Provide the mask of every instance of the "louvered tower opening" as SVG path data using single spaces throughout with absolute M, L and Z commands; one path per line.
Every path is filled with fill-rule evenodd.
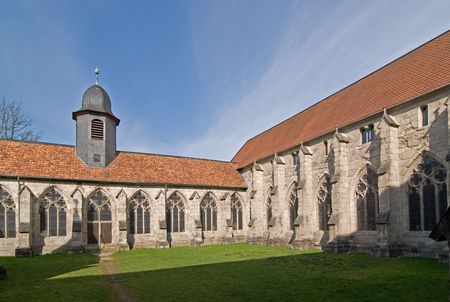
M 99 140 L 103 140 L 104 138 L 104 125 L 102 121 L 98 119 L 94 119 L 91 123 L 91 139 Z

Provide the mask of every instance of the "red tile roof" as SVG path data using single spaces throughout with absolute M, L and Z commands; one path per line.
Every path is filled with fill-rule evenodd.
M 234 163 L 208 160 L 149 154 L 125 152 L 119 152 L 115 160 L 106 169 L 88 167 L 75 153 L 75 148 L 71 146 L 0 140 L 0 176 L 14 176 L 55 179 L 145 184 L 149 185 L 156 184 L 234 188 L 245 188 L 245 184 Z
M 239 168 L 246 166 L 256 161 L 286 150 L 325 134 L 368 117 L 382 112 L 384 107 L 388 109 L 450 84 L 450 30 L 365 77 L 279 124 L 247 141 L 234 157 L 232 161 L 237 163 Z

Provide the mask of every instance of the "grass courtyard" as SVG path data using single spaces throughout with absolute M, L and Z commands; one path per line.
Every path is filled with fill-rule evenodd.
M 0 264 L 8 269 L 8 278 L 0 281 L 0 301 L 185 301 L 399 301 L 448 301 L 447 266 L 431 259 L 411 258 L 379 259 L 363 254 L 331 254 L 314 251 L 304 251 L 292 250 L 286 247 L 271 247 L 241 244 L 208 246 L 198 248 L 146 249 L 115 253 L 110 260 L 99 262 L 96 256 L 88 254 L 38 256 L 28 259 L 0 257 Z

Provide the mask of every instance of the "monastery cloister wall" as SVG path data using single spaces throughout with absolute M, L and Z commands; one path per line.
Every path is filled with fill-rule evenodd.
M 368 251 L 380 255 L 390 255 L 402 253 L 417 253 L 425 256 L 436 257 L 446 248 L 445 244 L 437 243 L 428 238 L 430 231 L 410 231 L 408 184 L 412 174 L 418 167 L 424 156 L 429 156 L 442 165 L 446 172 L 445 184 L 448 189 L 450 133 L 450 115 L 448 111 L 450 89 L 446 88 L 416 99 L 408 103 L 352 124 L 259 161 L 248 167 L 241 169 L 241 174 L 247 185 L 248 190 L 238 190 L 223 188 L 197 188 L 166 186 L 144 186 L 127 184 L 4 178 L 0 179 L 1 188 L 10 195 L 14 202 L 16 233 L 10 238 L 0 238 L 0 255 L 10 255 L 31 250 L 35 253 L 63 252 L 106 249 L 118 250 L 140 247 L 161 247 L 246 241 L 250 243 L 289 244 L 297 248 L 323 248 L 333 251 Z M 86 219 L 88 202 L 98 190 L 106 196 L 111 206 L 112 239 L 109 244 L 88 245 Z M 67 231 L 65 236 L 48 236 L 41 232 L 39 211 L 42 197 L 52 188 L 59 192 L 67 204 Z M 374 229 L 362 230 L 358 228 L 357 192 L 362 179 L 369 169 L 377 178 L 377 215 Z M 137 192 L 142 192 L 150 204 L 150 232 L 146 234 L 131 234 L 130 229 L 130 201 Z M 185 231 L 167 233 L 167 198 L 177 191 L 185 207 Z M 200 216 L 200 203 L 209 192 L 217 204 L 217 231 L 204 231 Z M 242 230 L 233 227 L 231 204 L 233 195 L 240 200 L 242 210 Z M 375 137 L 372 141 L 362 144 L 361 129 L 373 124 Z M 420 126 L 420 107 L 428 105 L 429 121 L 427 127 Z M 330 209 L 319 207 L 319 199 L 324 201 L 327 191 L 330 195 Z M 294 218 L 289 202 L 298 204 Z M 271 220 L 267 208 L 269 198 L 271 202 Z M 324 208 L 326 221 L 319 219 Z
M 244 224 L 242 230 L 233 229 L 227 220 L 231 218 L 231 199 L 233 194 L 242 201 L 243 216 L 248 216 L 246 204 L 241 192 L 230 189 L 191 188 L 181 187 L 177 188 L 161 186 L 157 187 L 133 186 L 116 184 L 51 181 L 16 179 L 3 179 L 0 183 L 3 190 L 10 194 L 15 203 L 16 234 L 14 238 L 0 238 L 0 255 L 14 255 L 18 250 L 27 253 L 31 250 L 35 254 L 57 252 L 74 252 L 87 251 L 98 252 L 102 250 L 126 250 L 130 248 L 149 247 L 164 247 L 184 245 L 193 245 L 242 241 L 246 239 L 247 228 Z M 107 244 L 88 244 L 87 233 L 87 209 L 89 201 L 98 191 L 102 192 L 107 198 L 111 206 L 112 220 L 112 242 Z M 65 200 L 67 207 L 67 231 L 65 236 L 48 236 L 47 232 L 43 233 L 40 229 L 40 216 L 39 212 L 42 198 L 51 189 L 56 190 Z M 145 234 L 131 234 L 130 229 L 130 203 L 133 196 L 140 191 L 147 199 L 150 205 L 150 232 Z M 172 232 L 168 238 L 166 219 L 166 200 L 174 193 L 178 194 L 184 204 L 185 211 L 185 232 Z M 208 192 L 217 203 L 217 231 L 202 231 L 202 226 L 200 220 L 200 204 Z
M 409 224 L 409 206 L 408 183 L 412 174 L 417 168 L 424 156 L 429 156 L 441 164 L 449 176 L 450 116 L 448 109 L 450 92 L 448 88 L 419 98 L 406 104 L 349 125 L 293 148 L 256 162 L 252 166 L 244 168 L 241 172 L 248 186 L 247 199 L 254 221 L 249 231 L 249 241 L 285 244 L 289 243 L 298 248 L 309 248 L 320 247 L 334 251 L 345 251 L 349 250 L 366 251 L 382 255 L 391 255 L 401 253 L 417 253 L 424 256 L 436 257 L 446 249 L 446 244 L 437 243 L 428 238 L 430 231 L 411 231 Z M 378 187 L 376 227 L 372 230 L 358 230 L 357 193 L 361 178 L 366 172 L 369 168 L 378 178 Z M 331 200 L 332 216 L 327 218 L 328 227 L 320 231 L 319 222 L 319 202 L 328 177 L 331 188 Z M 298 199 L 298 210 L 293 230 L 290 226 L 289 213 L 289 202 L 294 194 Z M 362 144 L 361 129 L 373 124 L 375 136 L 373 140 Z M 428 105 L 429 122 L 427 126 L 421 127 L 421 107 Z M 267 200 L 271 199 L 272 219 L 268 221 Z M 448 176 L 444 182 L 448 188 Z M 325 140 L 329 147 L 326 153 Z M 447 189 L 447 207 L 449 198 Z

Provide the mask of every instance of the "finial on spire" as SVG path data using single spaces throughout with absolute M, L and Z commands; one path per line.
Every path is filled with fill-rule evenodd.
M 96 85 L 98 85 L 99 74 L 100 72 L 97 66 L 94 71 L 95 72 L 96 80 Z

